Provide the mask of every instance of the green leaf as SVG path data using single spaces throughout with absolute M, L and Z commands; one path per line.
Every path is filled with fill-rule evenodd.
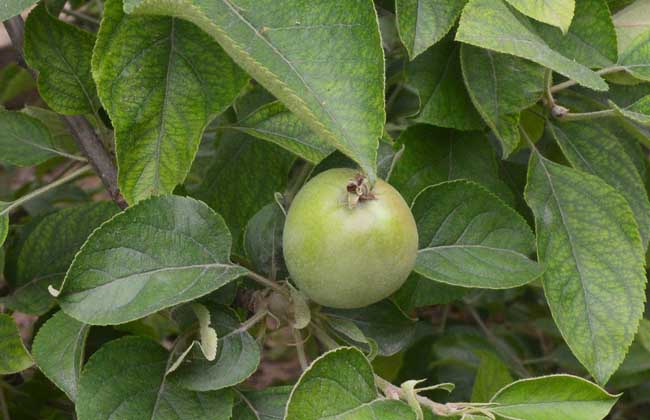
M 492 352 L 484 351 L 479 353 L 480 357 L 480 362 L 472 390 L 471 402 L 487 402 L 500 389 L 513 381 L 508 369 L 501 359 Z
M 608 87 L 604 80 L 588 68 L 562 55 L 554 50 L 536 33 L 529 22 L 519 16 L 501 0 L 470 0 L 462 13 L 458 30 L 456 34 L 456 40 L 503 53 L 510 54 L 527 59 L 549 68 L 571 79 L 575 80 L 580 84 L 595 90 L 606 91 Z
M 25 25 L 25 43 L 24 48 L 25 58 L 31 67 L 38 71 L 38 87 L 40 95 L 50 107 L 57 112 L 70 115 L 79 114 L 93 114 L 100 108 L 96 88 L 91 75 L 91 59 L 93 47 L 95 43 L 95 36 L 70 24 L 65 23 L 49 15 L 44 5 L 42 4 L 31 11 Z
M 34 340 L 32 350 L 34 359 L 39 369 L 69 397 L 72 402 L 76 401 L 79 379 L 84 357 L 85 345 L 90 326 L 74 319 L 59 311 L 48 320 L 39 330 Z
M 383 399 L 378 397 L 372 369 L 370 363 L 358 349 L 343 347 L 331 351 L 318 358 L 302 375 L 292 391 L 288 402 L 284 420 L 323 420 L 333 418 L 342 420 L 371 419 L 394 420 L 415 420 L 415 414 L 409 406 L 400 401 Z
M 336 149 L 329 143 L 318 136 L 303 122 L 292 113 L 281 103 L 276 101 L 263 105 L 234 124 L 224 127 L 238 130 L 261 139 L 273 142 L 308 161 L 315 164 L 319 162 Z
M 282 236 L 285 219 L 285 216 L 278 203 L 273 202 L 265 206 L 248 221 L 244 235 L 244 247 L 248 258 L 257 272 L 273 279 L 288 277 L 288 273 L 284 264 L 282 248 Z
M 204 204 L 193 199 L 175 196 L 164 196 L 147 200 L 129 208 L 104 224 L 90 236 L 75 258 L 66 275 L 59 297 L 60 306 L 69 315 L 81 321 L 94 325 L 119 324 L 138 319 L 164 308 L 195 299 L 215 290 L 246 273 L 246 269 L 229 263 L 231 238 L 223 219 Z
M 75 140 L 73 138 L 69 128 L 65 122 L 61 117 L 61 115 L 48 109 L 27 105 L 20 111 L 40 121 L 49 131 L 54 145 L 58 151 L 64 151 L 70 153 L 76 153 L 78 152 Z
M 28 71 L 14 62 L 9 62 L 0 69 L 0 104 L 4 104 L 20 95 L 26 94 L 35 88 L 35 82 Z
M 30 232 L 20 249 L 16 265 L 14 288 L 13 293 L 4 299 L 4 303 L 12 309 L 35 315 L 42 315 L 51 309 L 55 302 L 48 290 L 49 285 L 59 287 L 74 257 L 88 237 L 95 229 L 118 212 L 117 206 L 112 202 L 95 202 L 61 210 L 44 217 Z
M 565 35 L 569 31 L 569 26 L 572 26 L 572 20 L 574 16 L 574 10 L 576 7 L 576 0 L 545 0 L 541 2 L 534 0 L 506 0 L 513 6 L 522 13 L 537 20 L 560 28 Z
M 618 398 L 592 383 L 579 377 L 568 375 L 551 375 L 542 377 L 519 380 L 501 389 L 490 401 L 499 405 L 489 408 L 493 412 L 503 417 L 531 420 L 561 419 L 566 420 L 600 420 L 606 416 Z
M 563 33 L 558 29 L 539 23 L 533 24 L 536 31 L 553 50 L 561 52 L 565 56 L 591 68 L 601 68 L 610 66 L 616 63 L 618 55 L 616 33 L 606 0 L 577 0 L 575 6 L 575 16 L 567 33 Z
M 450 30 L 456 21 L 467 0 L 396 0 L 395 5 L 395 11 L 399 36 L 406 49 L 411 60 L 442 39 Z
M 131 336 L 112 341 L 100 348 L 90 359 L 84 369 L 80 381 L 76 409 L 79 420 L 138 419 L 145 417 L 154 420 L 174 420 L 179 418 L 208 419 L 230 419 L 234 402 L 234 396 L 230 390 L 200 393 L 185 390 L 166 378 L 165 372 L 170 356 L 166 350 L 150 339 Z
M 650 320 L 645 319 L 641 319 L 637 333 L 640 342 L 643 347 L 646 351 L 650 352 Z
M 520 142 L 519 124 L 521 111 L 533 105 L 541 98 L 544 85 L 544 68 L 533 63 L 510 55 L 501 54 L 488 50 L 474 47 L 470 45 L 463 45 L 461 52 L 462 71 L 467 89 L 474 105 L 501 143 L 503 156 L 507 157 L 516 149 Z
M 556 324 L 573 353 L 599 383 L 604 384 L 621 363 L 632 341 L 643 310 L 645 279 L 643 247 L 633 214 L 624 198 L 598 177 L 554 163 L 534 153 L 531 157 L 525 194 L 525 199 L 535 215 L 538 258 L 547 268 L 542 279 L 546 297 Z
M 420 192 L 413 203 L 412 209 L 418 228 L 420 248 L 416 262 L 415 272 L 434 281 L 461 287 L 499 289 L 521 286 L 540 276 L 543 268 L 527 257 L 533 250 L 534 238 L 526 222 L 520 215 L 482 187 L 472 182 L 462 180 L 443 183 L 429 187 Z
M 429 49 L 407 65 L 406 70 L 407 81 L 417 90 L 420 98 L 420 112 L 414 121 L 443 127 L 454 128 L 460 130 L 468 130 L 479 129 L 483 126 L 481 119 L 471 101 L 463 82 L 459 55 L 460 47 L 449 37 Z
M 243 232 L 249 220 L 265 205 L 274 200 L 274 193 L 283 191 L 287 183 L 289 170 L 295 161 L 295 156 L 274 144 L 244 134 L 233 131 L 225 134 L 217 142 L 215 155 L 207 170 L 205 179 L 197 191 L 192 194 L 208 204 L 224 218 L 233 236 L 233 252 L 243 257 Z
M 513 202 L 512 194 L 499 178 L 496 156 L 486 137 L 480 132 L 463 133 L 424 125 L 418 125 L 410 127 L 399 136 L 398 143 L 405 146 L 404 151 L 394 167 L 389 182 L 398 189 L 406 201 L 410 203 L 421 190 L 431 185 L 446 181 L 458 179 L 467 179 L 477 182 L 498 195 L 507 202 Z
M 97 83 L 99 94 L 115 128 L 118 169 L 118 181 L 121 192 L 130 204 L 150 196 L 171 193 L 176 186 L 184 181 L 197 151 L 204 128 L 217 115 L 224 111 L 233 101 L 247 82 L 247 77 L 212 39 L 194 24 L 172 17 L 142 16 L 129 16 L 124 14 L 121 0 L 111 0 L 107 2 L 92 61 L 93 75 Z
M 48 129 L 39 121 L 21 112 L 13 112 L 0 109 L 0 161 L 6 162 L 20 166 L 34 166 L 58 155 L 67 155 L 67 153 L 58 150 Z
M 592 121 L 587 122 L 581 121 L 563 123 L 556 125 L 549 121 L 547 127 L 561 148 L 563 153 L 574 168 L 597 176 L 616 189 L 627 201 L 633 212 L 640 231 L 642 242 L 645 250 L 650 239 L 650 204 L 643 180 L 614 131 L 610 130 L 607 125 Z
M 335 3 L 325 0 L 306 2 L 299 0 L 282 1 L 264 0 L 242 7 L 229 1 L 195 0 L 184 0 L 175 3 L 159 0 L 126 0 L 125 5 L 126 12 L 175 14 L 195 23 L 217 40 L 239 65 L 311 127 L 315 133 L 358 162 L 371 178 L 375 176 L 377 143 L 383 132 L 384 118 L 384 59 L 375 9 L 371 2 L 359 3 L 353 0 L 342 0 Z
M 613 17 L 613 22 L 616 28 L 618 44 L 618 52 L 625 52 L 629 46 L 636 37 L 650 29 L 650 0 L 637 0 L 625 8 L 617 12 Z
M 402 310 L 389 300 L 384 300 L 366 307 L 357 309 L 341 309 L 323 308 L 322 311 L 328 318 L 336 318 L 353 322 L 367 338 L 374 340 L 377 344 L 379 354 L 383 356 L 390 356 L 406 348 L 411 342 L 414 336 L 416 324 L 414 320 L 408 317 Z
M 634 121 L 640 124 L 650 126 L 650 95 L 649 95 L 642 98 L 628 107 L 622 109 L 612 102 L 611 104 L 613 108 L 617 110 L 621 115 Z
M 33 362 L 22 341 L 14 319 L 10 315 L 0 313 L 0 374 L 5 375 L 20 372 L 32 366 Z
M 635 38 L 630 44 L 626 50 L 619 55 L 619 64 L 625 67 L 628 73 L 637 78 L 646 81 L 650 81 L 650 31 L 646 31 Z
M 257 391 L 241 392 L 233 410 L 233 420 L 277 420 L 283 418 L 286 409 L 286 405 L 292 388 L 288 386 L 282 386 L 280 387 L 270 387 Z
M 246 331 L 239 330 L 239 320 L 220 306 L 210 307 L 211 324 L 217 328 L 221 327 L 219 335 L 218 355 L 214 361 L 208 361 L 200 354 L 194 353 L 194 357 L 189 358 L 175 371 L 170 375 L 170 379 L 176 384 L 188 390 L 204 392 L 219 390 L 241 383 L 256 371 L 260 362 L 260 348 L 254 338 Z
M 19 14 L 23 11 L 28 8 L 33 4 L 37 2 L 37 0 L 4 0 L 0 5 L 0 22 L 8 19 Z
M 392 297 L 396 303 L 405 311 L 409 311 L 416 308 L 426 306 L 447 304 L 460 299 L 468 293 L 469 289 L 461 287 L 453 286 L 443 283 L 433 282 L 425 277 L 413 272 L 408 278 L 405 283 Z

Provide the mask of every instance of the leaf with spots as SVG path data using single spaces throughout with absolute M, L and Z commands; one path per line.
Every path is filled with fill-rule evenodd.
M 639 320 L 642 316 L 645 298 L 645 277 L 643 248 L 634 215 L 627 202 L 615 189 L 596 176 L 551 162 L 535 152 L 530 159 L 525 198 L 535 216 L 538 258 L 546 267 L 542 280 L 545 294 L 556 324 L 574 355 L 599 383 L 604 384 L 619 366 L 633 340 Z
M 95 40 L 95 35 L 52 17 L 47 11 L 43 3 L 31 11 L 25 24 L 25 43 L 24 47 L 25 59 L 31 67 L 38 71 L 38 89 L 41 96 L 50 107 L 57 112 L 70 115 L 81 114 L 95 114 L 99 107 L 96 87 L 91 75 L 91 57 Z
M 411 60 L 439 41 L 448 33 L 456 21 L 467 0 L 397 0 L 395 4 L 396 17 L 399 35 L 408 52 Z
M 232 103 L 247 82 L 247 78 L 215 41 L 193 24 L 174 17 L 130 16 L 123 14 L 121 0 L 108 0 L 106 6 L 92 60 L 93 75 L 97 83 L 99 94 L 115 128 L 119 188 L 128 202 L 133 203 L 153 195 L 167 194 L 184 181 L 197 151 L 205 126 Z
M 544 85 L 544 68 L 529 61 L 510 55 L 502 54 L 468 45 L 463 45 L 461 52 L 462 69 L 466 87 L 474 104 L 486 123 L 500 141 L 504 157 L 508 156 L 516 149 L 520 142 L 519 124 L 521 112 L 525 109 L 533 105 L 541 98 Z
M 470 0 L 463 11 L 456 36 L 456 40 L 476 46 L 524 58 L 551 69 L 593 90 L 606 91 L 608 87 L 604 80 L 591 70 L 583 65 L 561 54 L 548 45 L 535 31 L 533 25 L 501 0 Z
M 193 22 L 213 37 L 238 64 L 309 126 L 320 137 L 328 141 L 354 160 L 374 179 L 376 171 L 377 144 L 382 134 L 385 117 L 384 106 L 384 60 L 376 12 L 372 2 L 356 0 L 342 0 L 335 2 L 328 0 L 287 0 L 280 2 L 273 0 L 181 0 L 174 2 L 163 0 L 127 0 L 124 7 L 128 13 L 144 13 L 171 14 Z

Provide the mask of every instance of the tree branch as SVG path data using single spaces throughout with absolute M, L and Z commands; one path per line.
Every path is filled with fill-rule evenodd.
M 61 116 L 72 133 L 77 145 L 88 160 L 115 202 L 122 209 L 126 208 L 128 205 L 120 193 L 117 183 L 117 170 L 112 158 L 104 146 L 102 141 L 95 131 L 92 125 L 82 116 Z M 36 78 L 36 72 L 27 66 L 24 60 L 23 54 L 24 34 L 24 22 L 21 16 L 15 16 L 3 22 L 4 26 L 7 31 L 18 56 L 18 64 L 27 69 L 34 78 Z

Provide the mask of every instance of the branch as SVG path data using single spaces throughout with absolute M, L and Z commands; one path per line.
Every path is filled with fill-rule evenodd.
M 110 155 L 105 148 L 101 140 L 90 123 L 82 116 L 62 116 L 64 120 L 71 131 L 79 148 L 86 157 L 108 191 L 112 198 L 121 209 L 125 209 L 128 205 L 120 193 L 117 183 L 117 172 L 116 167 Z M 11 18 L 3 22 L 18 56 L 18 63 L 29 71 L 36 80 L 36 72 L 28 67 L 25 62 L 22 54 L 24 41 L 24 21 L 20 15 Z

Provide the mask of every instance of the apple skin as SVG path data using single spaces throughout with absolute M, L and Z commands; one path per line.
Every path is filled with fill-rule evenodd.
M 354 169 L 329 169 L 311 179 L 296 195 L 287 214 L 283 236 L 283 245 L 285 261 L 291 277 L 300 290 L 316 303 L 333 308 L 356 308 L 370 305 L 389 296 L 402 286 L 414 267 L 418 249 L 418 236 L 416 224 L 409 207 L 396 189 L 379 179 L 372 190 L 375 199 L 360 201 L 352 209 L 348 204 L 347 185 L 360 173 Z

